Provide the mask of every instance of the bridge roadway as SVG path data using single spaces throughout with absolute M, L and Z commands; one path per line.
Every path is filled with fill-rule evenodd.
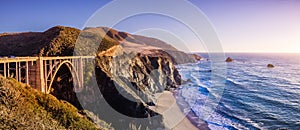
M 0 74 L 4 76 L 4 77 L 8 77 L 15 78 L 17 81 L 25 83 L 42 92 L 49 94 L 56 75 L 62 66 L 66 65 L 69 71 L 72 75 L 74 87 L 83 87 L 84 72 L 86 65 L 89 64 L 94 63 L 95 56 L 58 56 L 56 57 L 16 57 L 10 58 L 6 57 L 4 58 L 0 58 Z

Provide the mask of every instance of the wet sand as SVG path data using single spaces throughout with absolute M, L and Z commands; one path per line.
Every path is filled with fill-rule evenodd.
M 195 130 L 202 129 L 203 126 L 202 126 L 198 128 L 186 117 L 190 115 L 184 115 L 179 106 L 177 105 L 175 97 L 174 97 L 172 92 L 168 91 L 164 91 L 163 93 L 157 95 L 158 99 L 156 103 L 156 106 L 151 106 L 150 108 L 158 113 L 162 114 L 164 118 L 164 123 L 167 129 L 178 130 Z

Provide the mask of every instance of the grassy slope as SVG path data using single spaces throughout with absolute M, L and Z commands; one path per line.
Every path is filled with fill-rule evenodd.
M 85 30 L 81 31 L 75 28 L 60 26 L 56 26 L 44 32 L 44 35 L 49 36 L 55 36 L 50 42 L 49 44 L 40 50 L 40 54 L 38 55 L 49 56 L 72 56 L 76 45 L 76 51 L 78 54 L 75 55 L 95 55 L 99 51 L 103 51 L 115 45 L 118 45 L 119 43 L 113 39 L 109 38 L 110 37 L 104 35 L 100 35 L 99 32 L 90 32 Z M 96 47 L 99 46 L 99 48 Z
M 80 53 L 76 55 L 95 55 L 96 51 L 102 51 L 119 44 L 117 41 L 106 36 L 102 39 L 101 35 L 97 32 L 82 31 L 78 29 L 69 27 L 60 26 L 56 26 L 49 29 L 44 32 L 30 32 L 9 34 L 0 34 L 0 56 L 11 56 L 9 55 L 18 56 L 69 56 L 73 55 L 74 48 L 76 43 L 76 49 Z M 96 47 L 98 44 L 99 48 Z
M 6 79 L 0 76 L 0 129 L 101 129 L 110 129 L 110 126 L 104 122 L 98 123 L 102 125 L 97 127 L 87 117 L 79 113 L 79 112 L 75 107 L 68 103 L 64 101 L 57 100 L 54 96 L 50 95 L 46 95 L 33 89 L 29 86 L 22 84 L 18 82 L 13 79 Z

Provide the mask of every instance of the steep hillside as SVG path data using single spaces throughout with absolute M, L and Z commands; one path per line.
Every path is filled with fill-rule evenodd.
M 19 33 L 7 34 L 0 36 L 0 44 L 1 46 L 0 51 L 0 55 L 3 56 L 11 56 L 9 55 L 18 56 L 31 56 L 36 55 L 34 56 L 43 55 L 71 55 L 73 51 L 69 48 L 72 48 L 79 34 L 80 30 L 73 28 L 68 27 L 56 26 L 44 32 L 31 32 Z M 46 48 L 49 52 L 44 52 Z
M 138 35 L 128 34 L 130 33 L 118 31 L 114 29 L 105 27 L 98 27 L 96 28 L 88 28 L 84 29 L 84 30 L 96 32 L 101 32 L 100 35 L 104 36 L 105 34 L 112 39 L 119 41 L 123 43 L 124 42 L 129 42 L 146 46 L 150 46 L 155 47 L 158 49 L 167 50 L 178 51 L 177 49 L 169 44 L 162 41 L 161 40 L 149 37 L 142 36 Z
M 85 116 L 84 111 L 79 111 L 74 107 L 70 104 L 64 101 L 57 100 L 56 98 L 50 95 L 46 95 L 33 89 L 29 86 L 19 83 L 13 79 L 6 79 L 0 76 L 0 129 L 111 129 L 109 125 L 102 121 L 98 121 L 102 123 L 94 124 Z
M 137 43 L 139 42 L 147 44 L 147 45 L 156 47 L 161 48 L 161 49 L 167 51 L 165 50 L 175 51 L 179 51 L 176 48 L 171 45 L 160 40 L 155 38 L 148 37 L 137 35 L 132 35 L 137 42 Z

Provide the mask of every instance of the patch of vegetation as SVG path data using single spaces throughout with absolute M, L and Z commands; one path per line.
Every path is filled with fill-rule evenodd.
M 82 30 L 80 34 L 76 43 L 76 47 L 74 51 L 75 55 L 95 55 L 99 52 L 104 51 L 116 45 L 119 45 L 119 42 L 111 38 L 106 35 L 102 34 L 98 32 L 90 32 L 87 30 Z
M 119 45 L 119 42 L 109 37 L 98 32 L 91 32 L 84 30 L 80 30 L 75 28 L 60 26 L 56 26 L 44 32 L 45 35 L 52 34 L 53 37 L 49 45 L 45 47 L 40 50 L 40 55 L 45 56 L 64 56 L 81 55 L 79 56 L 86 55 L 96 55 L 99 51 L 103 51 L 108 49 L 115 45 Z M 74 49 L 77 49 L 75 51 L 74 53 Z M 75 47 L 76 44 L 76 48 Z
M 6 79 L 0 75 L 0 129 L 112 129 L 108 124 L 103 121 L 99 120 L 99 118 L 97 122 L 102 122 L 97 124 L 92 123 L 90 119 L 86 115 L 92 114 L 83 111 L 79 111 L 73 106 L 69 103 L 57 99 L 51 95 L 44 94 L 34 89 L 27 85 L 22 84 L 18 82 L 13 79 Z M 98 125 L 101 124 L 102 126 Z
M 47 56 L 69 56 L 73 55 L 73 51 L 75 46 L 76 41 L 80 33 L 80 30 L 75 28 L 60 26 L 56 26 L 44 32 L 44 35 L 54 36 L 56 36 L 52 38 L 49 45 L 45 47 L 40 50 L 40 55 Z

